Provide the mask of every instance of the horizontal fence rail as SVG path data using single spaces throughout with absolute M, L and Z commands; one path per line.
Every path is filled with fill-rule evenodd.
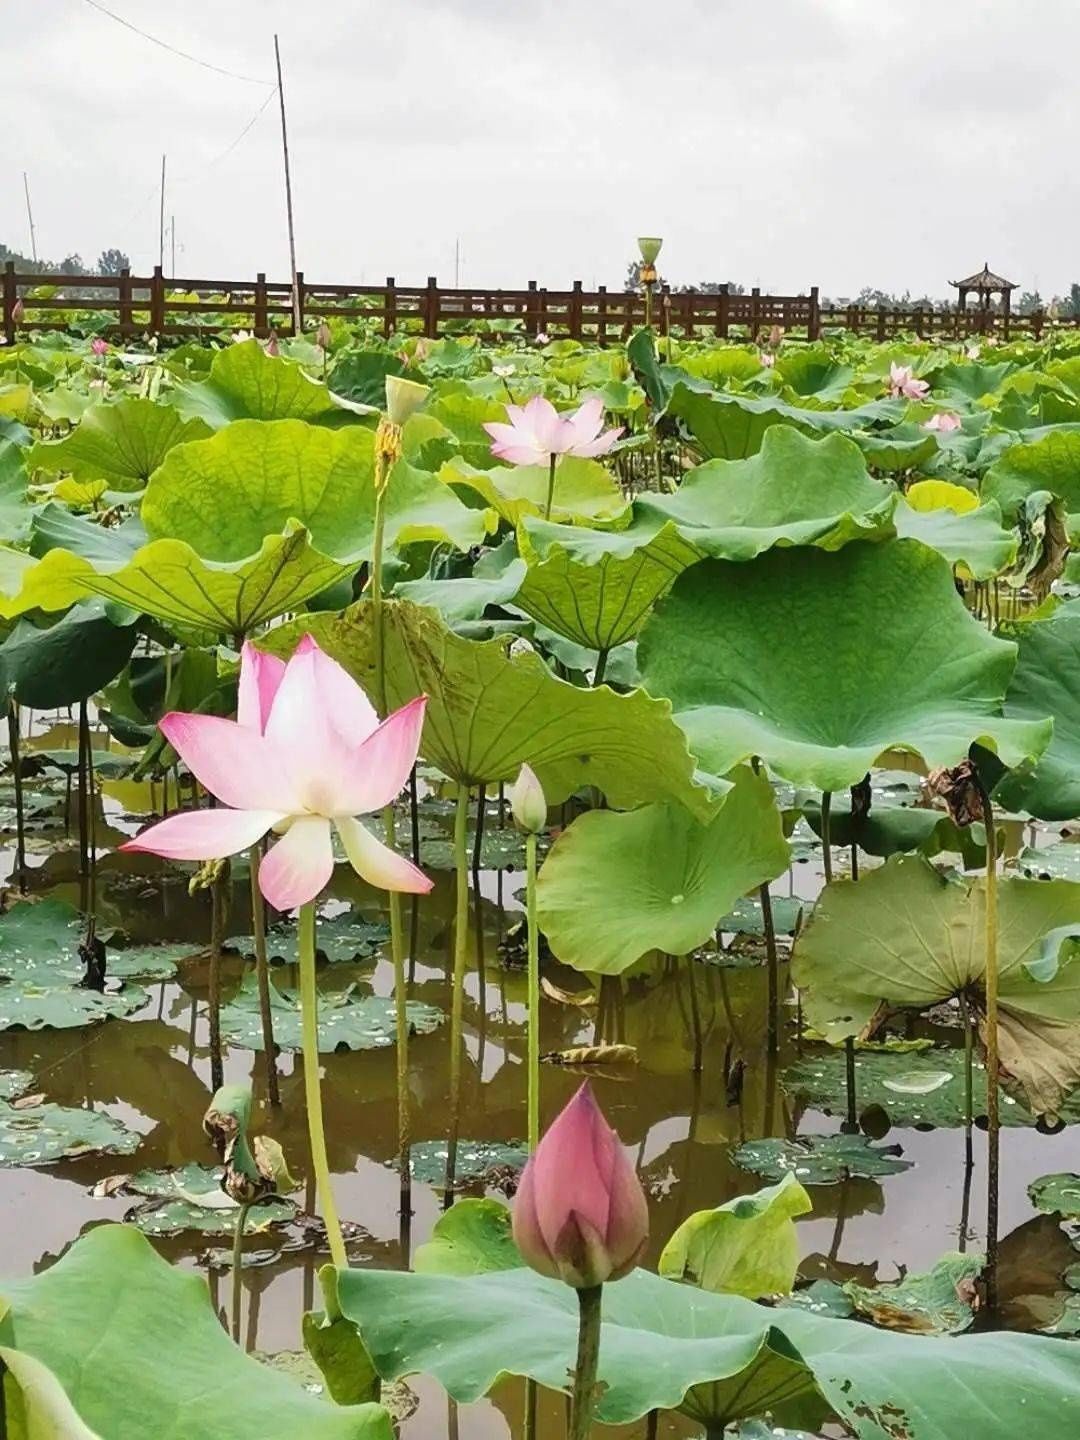
M 76 314 L 106 317 L 106 332 L 128 339 L 140 336 L 199 337 L 245 329 L 261 337 L 295 333 L 293 284 L 268 281 L 263 273 L 248 281 L 166 278 L 160 266 L 143 278 L 124 270 L 113 276 L 19 273 L 10 260 L 2 273 L 2 331 L 7 344 L 32 330 L 68 327 Z M 323 320 L 368 321 L 387 338 L 401 332 L 436 337 L 477 323 L 491 340 L 512 337 L 588 340 L 601 345 L 625 339 L 646 320 L 646 296 L 632 291 L 584 290 L 580 280 L 565 290 L 548 289 L 531 280 L 526 289 L 441 287 L 434 276 L 423 286 L 399 286 L 391 276 L 383 286 L 315 284 L 297 272 L 295 290 L 301 326 L 313 327 Z M 652 321 L 662 333 L 685 337 L 755 339 L 778 328 L 788 338 L 819 339 L 825 333 L 841 331 L 883 340 L 907 333 L 927 339 L 959 340 L 987 334 L 1040 338 L 1049 323 L 1078 326 L 1080 319 L 1050 320 L 1043 311 L 1021 315 L 999 310 L 822 306 L 816 285 L 805 295 L 738 294 L 725 289 L 717 293 L 681 292 L 658 286 L 652 298 Z

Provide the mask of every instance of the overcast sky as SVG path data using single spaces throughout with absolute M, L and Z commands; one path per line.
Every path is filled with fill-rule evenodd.
M 1023 287 L 1060 292 L 1080 276 L 1077 144 L 1080 7 L 1075 0 L 902 0 L 273 0 L 102 0 L 111 10 L 175 47 L 240 75 L 273 79 L 273 30 L 281 33 L 293 166 L 299 265 L 311 280 L 421 283 L 430 273 L 451 284 L 459 240 L 462 284 L 620 284 L 639 232 L 664 236 L 661 271 L 674 283 L 728 279 L 773 290 L 853 294 L 863 285 L 936 294 L 986 261 Z M 22 173 L 29 172 L 40 255 L 50 258 L 120 246 L 139 270 L 157 261 L 159 157 L 168 153 L 167 214 L 176 216 L 178 274 L 196 278 L 288 277 L 278 112 L 270 90 L 204 69 L 133 34 L 83 0 L 6 0 L 0 241 L 29 251 Z M 244 138 L 226 152 L 269 95 L 271 100 Z

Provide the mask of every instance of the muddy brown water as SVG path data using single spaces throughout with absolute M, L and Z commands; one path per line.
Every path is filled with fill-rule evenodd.
M 839 1119 L 794 1106 L 778 1084 L 778 1070 L 794 1055 L 793 1024 L 787 1024 L 779 1068 L 765 1054 L 766 971 L 695 967 L 705 1044 L 703 1074 L 695 1077 L 686 966 L 645 966 L 608 988 L 607 1037 L 637 1045 L 639 1064 L 595 1076 L 595 1094 L 639 1165 L 651 1201 L 651 1262 L 682 1219 L 759 1186 L 729 1159 L 733 1145 L 765 1135 L 836 1131 Z M 151 1002 L 129 1019 L 80 1030 L 0 1033 L 0 1068 L 28 1069 L 49 1101 L 105 1111 L 141 1134 L 137 1155 L 88 1157 L 44 1168 L 0 1170 L 0 1275 L 20 1275 L 49 1266 L 86 1228 L 123 1218 L 132 1200 L 93 1198 L 94 1183 L 119 1171 L 216 1160 L 200 1128 L 210 1091 L 204 964 L 185 963 L 178 982 L 147 986 Z M 926 1267 L 957 1245 L 964 1200 L 964 1132 L 894 1130 L 888 1135 L 915 1167 L 891 1178 L 811 1189 L 815 1213 L 797 1221 L 801 1253 L 816 1274 L 888 1280 Z M 487 871 L 471 894 L 461 1136 L 472 1140 L 521 1141 L 525 1128 L 525 974 L 506 965 L 498 947 L 520 916 L 521 873 Z M 366 1232 L 352 1252 L 357 1265 L 402 1266 L 398 1201 L 394 1052 L 388 1049 L 325 1055 L 323 1089 L 330 1154 L 340 1212 Z M 149 857 L 121 855 L 105 847 L 99 866 L 99 908 L 104 923 L 124 925 L 133 942 L 208 939 L 209 903 L 187 894 L 187 876 Z M 299 1349 L 301 1313 L 318 1305 L 317 1269 L 327 1256 L 309 1250 L 245 1270 L 241 1333 L 248 1348 L 272 1352 Z M 420 1405 L 400 1429 L 404 1440 L 497 1440 L 520 1433 L 520 1385 L 508 1384 L 476 1405 L 455 1407 L 433 1380 L 411 1380 Z M 1026 1186 L 1041 1173 L 1077 1168 L 1074 1128 L 1049 1137 L 1028 1128 L 1002 1131 L 1001 1235 L 1035 1221 Z M 257 1125 L 281 1140 L 294 1175 L 310 1172 L 299 1057 L 281 1056 L 282 1109 L 266 1107 L 263 1056 L 234 1048 L 225 1055 L 226 1080 L 252 1082 L 259 1105 Z M 435 888 L 416 909 L 412 996 L 448 1012 L 454 876 L 439 870 Z M 447 1026 L 412 1041 L 410 1083 L 416 1141 L 445 1139 L 449 1116 L 449 1035 Z M 78 852 L 72 840 L 31 850 L 28 892 L 79 902 Z M 542 1051 L 594 1041 L 594 1011 L 543 1001 Z M 130 814 L 148 810 L 148 787 L 106 783 L 97 824 L 104 843 L 133 827 Z M 379 995 L 392 994 L 392 966 L 385 957 L 374 963 L 321 968 L 319 983 L 334 990 L 359 980 Z M 980 1248 L 985 1210 L 985 1135 L 975 1133 L 968 1243 Z M 416 1183 L 410 1248 L 426 1241 L 443 1207 L 439 1189 Z M 373 919 L 382 915 L 380 897 L 339 865 L 332 894 Z M 543 1116 L 550 1120 L 580 1082 L 580 1074 L 544 1067 Z M 195 1267 L 220 1240 L 184 1236 L 154 1241 L 168 1258 Z M 811 898 L 820 886 L 820 869 L 812 862 L 795 865 L 773 891 Z M 246 875 L 235 880 L 231 932 L 249 931 Z M 563 1400 L 544 1396 L 540 1435 L 562 1434 Z M 724 1054 L 744 1059 L 743 1085 L 737 1094 L 725 1083 Z M 214 1303 L 228 1312 L 228 1271 L 209 1270 Z M 544 971 L 558 987 L 580 989 L 581 977 L 551 961 Z M 700 1434 L 688 1421 L 664 1418 L 657 1433 L 670 1437 Z M 36 744 L 73 745 L 71 731 L 53 727 Z M 645 1422 L 603 1431 L 615 1440 L 647 1434 Z M 225 978 L 235 987 L 243 965 L 229 960 Z M 0 873 L 10 875 L 13 861 L 8 846 Z M 275 977 L 296 984 L 287 966 Z

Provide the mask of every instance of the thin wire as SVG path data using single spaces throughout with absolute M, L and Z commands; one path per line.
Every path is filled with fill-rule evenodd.
M 222 76 L 247 83 L 273 86 L 274 81 L 243 75 L 203 60 L 168 43 L 141 29 L 123 17 L 109 9 L 98 0 L 84 0 L 88 5 L 144 39 L 175 55 L 199 66 Z

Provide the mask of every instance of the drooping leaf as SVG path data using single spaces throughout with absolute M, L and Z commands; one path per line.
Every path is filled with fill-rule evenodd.
M 515 527 L 525 515 L 542 516 L 545 512 L 549 478 L 548 466 L 499 466 L 489 469 L 479 469 L 455 457 L 443 465 L 439 473 L 440 479 L 449 485 L 467 487 L 474 491 L 506 521 Z M 598 460 L 564 456 L 558 461 L 550 520 L 561 523 L 589 523 L 614 520 L 626 513 L 629 503 L 612 475 Z
M 790 1140 L 771 1137 L 744 1142 L 732 1154 L 732 1161 L 741 1168 L 766 1180 L 778 1182 L 789 1174 L 805 1185 L 837 1184 L 849 1178 L 876 1178 L 900 1173 L 911 1168 L 911 1162 L 899 1158 L 902 1152 L 899 1146 L 876 1146 L 862 1134 L 804 1135 Z
M 435 1223 L 430 1240 L 417 1248 L 413 1265 L 418 1273 L 449 1275 L 479 1274 L 520 1267 L 524 1262 L 512 1239 L 511 1216 L 506 1206 L 495 1200 L 470 1198 L 456 1201 Z
M 373 995 L 355 996 L 351 987 L 346 991 L 320 995 L 319 1000 L 319 1049 L 322 1054 L 339 1050 L 363 1050 L 389 1047 L 395 1043 L 395 1008 L 393 999 Z M 254 975 L 247 975 L 238 994 L 221 1010 L 221 1033 L 225 1042 L 260 1051 L 263 1046 L 258 990 Z M 302 1048 L 300 1004 L 298 998 L 271 987 L 274 1043 L 281 1051 L 298 1051 Z M 407 1011 L 411 1034 L 432 1034 L 445 1018 L 439 1009 L 418 1001 L 409 1001 Z
M 326 385 L 310 378 L 298 364 L 282 356 L 268 356 L 257 340 L 252 339 L 231 345 L 214 356 L 208 377 L 203 381 L 186 384 L 169 393 L 168 400 L 184 417 L 200 419 L 214 431 L 240 420 L 272 421 L 286 419 L 302 420 L 310 425 L 333 428 L 362 421 L 369 408 L 333 395 Z
M 114 679 L 130 658 L 137 636 L 132 624 L 117 624 L 107 615 L 104 601 L 92 600 L 77 605 L 50 626 L 37 625 L 22 617 L 0 646 L 0 692 L 13 695 L 19 704 L 38 709 L 58 708 L 88 699 Z
M 850 545 L 831 555 L 811 548 L 771 552 L 744 566 L 706 560 L 683 574 L 643 630 L 637 655 L 647 691 L 669 697 L 698 761 L 720 775 L 755 754 L 793 783 L 830 791 L 848 789 L 891 750 L 913 751 L 930 766 L 957 764 L 975 742 L 995 750 L 1010 766 L 1043 749 L 1050 737 L 1049 723 L 1001 718 L 1001 702 L 1015 663 L 1015 646 L 994 638 L 965 610 L 945 560 L 914 541 L 897 540 L 875 545 Z
M 6 1386 L 3 1397 L 7 1435 L 25 1440 L 102 1440 L 83 1423 L 56 1376 L 41 1361 L 6 1346 L 0 1346 L 0 1362 L 14 1383 Z
M 1080 606 L 1074 600 L 1045 618 L 1026 622 L 1018 628 L 1019 651 L 1016 668 L 1004 700 L 1005 714 L 1024 720 L 1050 715 L 1055 723 L 1049 746 L 1034 764 L 1003 777 L 996 790 L 997 799 L 1009 810 L 1025 811 L 1042 820 L 1068 820 L 1080 815 Z
M 918 508 L 901 498 L 893 517 L 899 537 L 914 539 L 934 550 L 975 580 L 985 580 L 1003 572 L 1014 562 L 1018 549 L 1018 538 L 1014 531 L 1005 528 L 1001 522 L 1001 512 L 995 500 L 960 513 L 947 505 Z M 942 482 L 926 481 L 928 485 Z
M 983 500 L 997 500 L 1006 524 L 1016 524 L 1026 498 L 1035 492 L 1046 491 L 1062 502 L 1068 514 L 1080 513 L 1080 433 L 1072 431 L 1051 431 L 1042 438 L 1015 445 L 1006 451 L 990 468 L 983 479 L 981 490 Z
M 36 443 L 27 460 L 32 467 L 56 474 L 66 471 L 79 482 L 100 481 L 112 492 L 134 492 L 142 490 L 172 447 L 209 436 L 211 428 L 201 419 L 183 420 L 174 408 L 138 397 L 126 396 L 118 400 L 92 405 L 69 435 L 60 440 Z
M 450 626 L 481 618 L 489 606 L 502 606 L 514 600 L 526 575 L 525 560 L 516 559 L 500 573 L 490 577 L 477 574 L 458 578 L 442 579 L 423 579 L 398 583 L 393 591 L 397 597 L 438 611 Z
M 619 974 L 653 948 L 675 955 L 687 954 L 712 937 L 719 920 L 743 894 L 783 874 L 791 860 L 768 780 L 741 766 L 728 777 L 734 782 L 715 815 L 703 824 L 678 805 L 652 805 L 627 813 L 598 809 L 579 816 L 559 837 L 541 869 L 537 890 L 539 921 L 557 959 L 589 973 Z
M 928 1272 L 908 1275 L 896 1282 L 865 1286 L 849 1280 L 843 1287 L 859 1314 L 884 1329 L 919 1335 L 956 1335 L 968 1330 L 973 1323 L 978 1292 L 976 1284 L 984 1268 L 983 1256 L 957 1253 L 944 1256 Z

